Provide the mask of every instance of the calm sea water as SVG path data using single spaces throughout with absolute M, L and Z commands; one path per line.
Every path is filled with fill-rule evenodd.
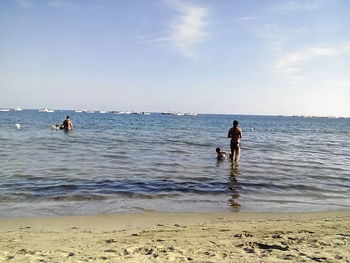
M 271 212 L 333 210 L 350 209 L 350 119 L 309 118 L 257 116 L 201 115 L 195 116 L 167 116 L 159 114 L 145 115 L 125 115 L 93 113 L 77 113 L 70 111 L 57 111 L 53 113 L 43 113 L 33 110 L 25 110 L 21 112 L 0 112 L 0 217 L 38 216 L 147 211 L 205 212 L 210 211 L 258 211 Z M 215 149 L 220 146 L 222 150 L 229 151 L 229 141 L 227 133 L 234 119 L 238 119 L 243 130 L 242 155 L 239 168 L 232 168 L 229 160 L 217 163 Z M 66 115 L 70 115 L 76 128 L 72 132 L 50 131 L 50 125 L 62 122 Z M 14 128 L 16 123 L 21 124 L 21 129 Z

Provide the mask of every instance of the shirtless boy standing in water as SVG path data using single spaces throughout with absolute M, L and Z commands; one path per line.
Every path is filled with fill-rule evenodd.
M 233 127 L 231 128 L 230 129 L 228 133 L 228 138 L 231 138 L 230 145 L 231 153 L 230 157 L 232 162 L 233 162 L 236 164 L 238 164 L 239 159 L 240 155 L 240 140 L 242 137 L 242 132 L 241 128 L 238 127 L 238 123 L 239 124 L 237 120 L 234 120 L 233 123 Z
M 68 115 L 66 118 L 66 120 L 64 120 L 62 125 L 64 129 L 64 130 L 69 131 L 73 129 L 73 124 Z

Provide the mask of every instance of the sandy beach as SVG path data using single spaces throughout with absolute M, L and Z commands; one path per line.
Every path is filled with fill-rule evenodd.
M 298 213 L 155 213 L 120 214 L 110 215 L 24 218 L 0 219 L 0 262 L 7 262 L 350 262 L 350 211 Z

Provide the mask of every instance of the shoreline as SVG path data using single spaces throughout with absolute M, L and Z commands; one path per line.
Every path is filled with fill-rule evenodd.
M 9 262 L 237 262 L 350 262 L 350 209 L 340 211 L 284 213 L 250 213 L 246 212 L 232 213 L 168 213 L 154 212 L 77 216 L 42 217 L 20 218 L 0 218 L 0 261 Z

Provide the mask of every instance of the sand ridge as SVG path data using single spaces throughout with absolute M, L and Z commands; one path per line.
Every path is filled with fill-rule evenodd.
M 350 262 L 350 211 L 340 211 L 338 212 L 269 214 L 249 213 L 190 213 L 186 214 L 176 213 L 152 213 L 120 215 L 44 218 L 18 219 L 0 219 L 0 262 L 7 262 Z

